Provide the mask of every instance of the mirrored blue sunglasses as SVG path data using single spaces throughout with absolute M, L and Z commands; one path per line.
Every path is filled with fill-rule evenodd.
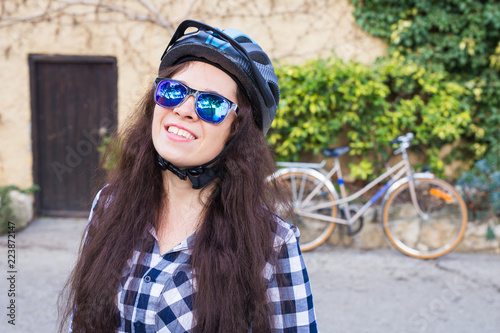
M 167 108 L 173 108 L 178 106 L 185 102 L 189 96 L 194 96 L 195 100 L 195 111 L 199 118 L 211 124 L 220 124 L 232 110 L 237 114 L 237 104 L 220 95 L 210 92 L 204 92 L 193 89 L 178 81 L 167 78 L 157 78 L 155 81 L 155 86 L 154 101 L 160 106 Z

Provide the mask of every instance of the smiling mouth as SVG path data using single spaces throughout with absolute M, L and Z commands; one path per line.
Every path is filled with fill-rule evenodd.
M 169 126 L 167 129 L 168 132 L 175 135 L 188 139 L 193 140 L 197 139 L 193 135 L 186 131 L 187 130 L 180 129 L 174 126 Z

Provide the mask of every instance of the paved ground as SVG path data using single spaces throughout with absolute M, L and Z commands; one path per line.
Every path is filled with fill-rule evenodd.
M 407 257 L 394 250 L 380 250 L 366 251 L 328 247 L 321 247 L 312 252 L 304 253 L 311 281 L 319 325 L 322 332 L 492 332 L 500 333 L 500 256 L 493 254 L 452 253 L 437 260 L 425 261 Z
M 496 332 L 500 332 L 500 256 L 493 254 L 476 254 L 452 253 L 438 260 L 424 261 L 406 257 L 393 250 L 364 251 L 325 246 L 304 254 L 312 285 L 319 326 L 322 332 Z M 15 301 L 16 309 L 15 326 L 8 324 L 8 307 L 11 299 L 8 295 L 10 285 L 7 264 L 7 236 L 0 236 L 0 264 L 3 276 L 0 281 L 0 332 L 55 332 L 57 318 L 56 299 L 74 262 L 82 233 L 86 222 L 80 219 L 40 219 L 35 221 L 26 229 L 16 234 Z

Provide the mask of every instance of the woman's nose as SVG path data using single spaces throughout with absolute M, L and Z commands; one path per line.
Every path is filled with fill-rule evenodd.
M 188 98 L 180 105 L 174 108 L 174 113 L 184 118 L 191 119 L 195 120 L 198 119 L 195 109 L 195 103 L 196 105 L 195 97 L 193 96 L 188 96 Z

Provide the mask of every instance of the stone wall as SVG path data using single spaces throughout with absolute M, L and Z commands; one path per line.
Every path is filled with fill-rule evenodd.
M 327 243 L 334 246 L 351 247 L 367 250 L 379 248 L 391 248 L 391 244 L 384 234 L 383 228 L 379 220 L 379 211 L 375 208 L 369 208 L 364 217 L 364 225 L 360 232 L 353 236 L 346 235 L 346 230 L 344 226 L 337 225 L 333 233 L 328 240 Z M 489 221 L 469 221 L 463 239 L 454 250 L 458 252 L 487 252 L 500 254 L 500 224 L 492 223 L 494 226 L 494 232 L 496 236 L 496 240 L 487 240 L 486 235 Z

